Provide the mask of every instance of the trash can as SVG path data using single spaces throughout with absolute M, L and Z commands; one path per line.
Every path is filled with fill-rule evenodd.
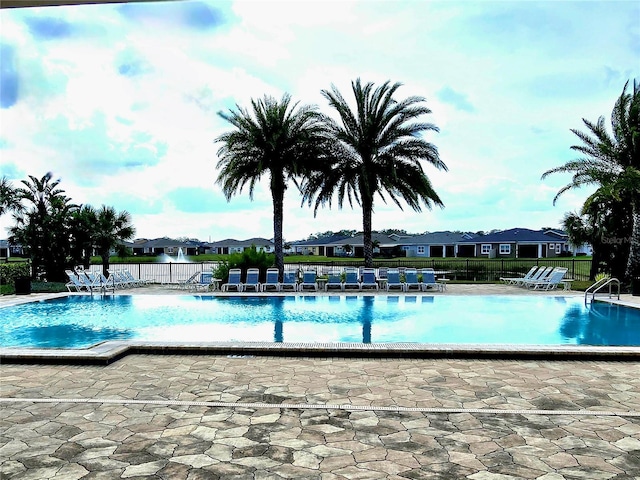
M 15 291 L 16 295 L 27 295 L 31 293 L 31 281 L 30 277 L 16 277 L 15 280 Z

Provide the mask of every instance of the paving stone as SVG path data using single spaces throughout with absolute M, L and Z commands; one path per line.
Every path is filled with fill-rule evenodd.
M 230 407 L 142 404 L 45 404 L 5 402 L 0 410 L 0 472 L 18 478 L 36 473 L 44 478 L 182 478 L 193 479 L 320 478 L 324 479 L 365 478 L 471 478 L 475 479 L 534 478 L 549 480 L 585 478 L 640 478 L 640 419 L 615 416 L 460 413 L 453 414 L 387 411 Z M 349 403 L 353 405 L 503 408 L 569 407 L 637 411 L 640 407 L 640 385 L 637 362 L 573 362 L 401 359 L 246 358 L 132 355 L 106 367 L 29 365 L 3 365 L 0 389 L 17 397 L 120 398 L 209 401 L 230 398 L 259 402 L 304 402 Z

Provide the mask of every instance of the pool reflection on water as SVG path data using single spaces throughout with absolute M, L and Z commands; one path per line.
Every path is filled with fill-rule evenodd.
M 634 309 L 598 302 L 585 306 L 581 297 L 523 296 L 433 296 L 428 295 L 324 296 L 240 296 L 234 297 L 190 296 L 118 296 L 101 297 L 77 296 L 1 308 L 0 343 L 2 347 L 83 348 L 105 340 L 145 340 L 161 342 L 218 342 L 222 341 L 394 343 L 398 342 L 480 344 L 640 346 L 640 312 Z

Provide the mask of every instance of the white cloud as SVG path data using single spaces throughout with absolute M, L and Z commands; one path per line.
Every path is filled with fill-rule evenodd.
M 541 173 L 575 156 L 568 148 L 578 141 L 568 129 L 581 127 L 581 118 L 607 117 L 626 79 L 639 74 L 637 27 L 619 28 L 640 11 L 634 3 L 590 2 L 587 10 L 582 3 L 366 2 L 345 1 L 261 2 L 235 1 L 228 7 L 208 1 L 209 8 L 221 8 L 227 23 L 202 30 L 185 23 L 188 2 L 170 7 L 149 4 L 143 7 L 168 9 L 161 15 L 124 14 L 114 5 L 0 12 L 4 42 L 15 47 L 18 55 L 19 99 L 13 106 L 0 110 L 0 171 L 41 176 L 50 169 L 64 180 L 61 185 L 77 203 L 111 204 L 133 211 L 138 235 L 149 237 L 164 235 L 210 238 L 272 236 L 271 198 L 264 182 L 257 188 L 254 203 L 236 197 L 228 204 L 216 184 L 216 138 L 229 127 L 216 113 L 238 105 L 248 107 L 251 98 L 290 92 L 295 101 L 317 104 L 325 113 L 329 110 L 319 91 L 335 84 L 349 100 L 351 80 L 403 82 L 399 96 L 423 95 L 434 113 L 425 120 L 435 123 L 442 131 L 427 134 L 450 169 L 441 173 L 428 165 L 424 168 L 447 207 L 418 213 L 377 202 L 373 228 L 401 228 L 415 232 L 445 229 L 482 230 L 520 226 L 556 226 L 565 211 L 577 209 L 590 191 L 567 192 L 553 207 L 553 195 L 569 179 L 560 175 L 541 181 Z M 287 194 L 284 224 L 285 238 L 291 241 L 324 230 L 361 229 L 361 209 L 320 209 L 315 219 L 292 185 Z M 73 33 L 64 38 L 35 40 L 24 19 L 31 15 L 65 18 Z M 191 198 L 179 206 L 171 195 L 191 189 L 208 196 L 202 202 L 211 212 L 184 212 Z M 0 219 L 0 238 L 12 220 L 6 216 Z

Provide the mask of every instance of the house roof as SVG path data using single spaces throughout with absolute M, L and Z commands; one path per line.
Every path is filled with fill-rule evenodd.
M 469 240 L 472 238 L 472 234 L 462 233 L 456 233 L 448 231 L 442 231 L 438 232 L 433 232 L 414 236 L 411 238 L 405 239 L 404 243 L 408 245 L 429 245 L 434 244 L 438 245 L 447 244 L 453 244 Z
M 271 240 L 259 237 L 255 237 L 248 239 L 244 240 L 230 239 L 226 239 L 214 242 L 209 243 L 208 245 L 213 248 L 220 247 L 249 247 L 253 245 L 257 247 L 261 247 L 266 245 L 271 246 L 274 244 Z
M 404 244 L 406 239 L 411 237 L 400 236 L 395 234 L 389 235 L 372 233 L 372 241 L 377 241 L 381 247 L 400 245 Z M 364 244 L 363 235 L 356 235 L 356 236 L 344 238 L 344 239 L 332 242 L 326 245 L 337 246 L 341 246 L 347 244 L 354 246 L 363 246 Z
M 334 234 L 330 236 L 298 241 L 292 242 L 288 242 L 292 245 L 297 246 L 306 246 L 327 245 L 338 242 L 344 242 L 344 240 L 354 238 L 347 235 Z
M 558 242 L 566 242 L 566 238 L 555 232 L 538 230 L 534 230 L 523 228 L 515 228 L 511 229 L 475 237 L 471 239 L 459 242 L 460 243 L 471 243 L 475 244 L 488 243 L 535 243 Z

